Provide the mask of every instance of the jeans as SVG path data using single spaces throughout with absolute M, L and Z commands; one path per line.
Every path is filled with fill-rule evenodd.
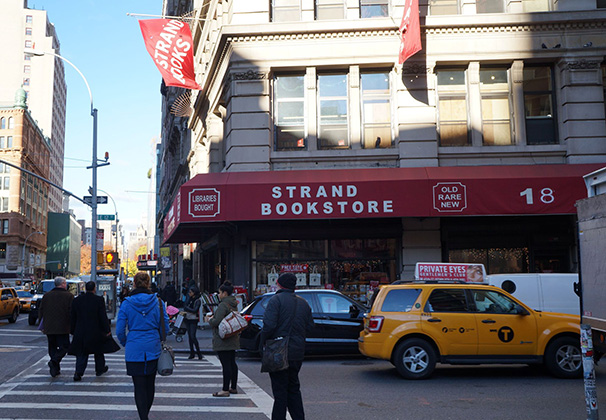
M 194 350 L 198 355 L 202 354 L 200 352 L 199 343 L 196 337 L 198 320 L 185 320 L 185 325 L 187 329 L 188 338 L 190 350 L 190 355 L 194 356 Z
M 217 355 L 220 361 L 222 366 L 223 378 L 223 386 L 222 390 L 227 392 L 230 388 L 233 389 L 237 389 L 238 367 L 236 363 L 235 354 L 235 350 L 231 350 L 227 351 L 217 351 Z
M 132 376 L 134 387 L 134 391 L 135 401 L 140 420 L 148 420 L 148 415 L 153 403 L 155 392 L 155 374 L 151 375 Z
M 75 372 L 82 376 L 84 373 L 88 364 L 89 354 L 85 354 L 81 355 L 76 355 L 76 363 Z M 103 372 L 105 365 L 105 358 L 103 353 L 94 353 L 95 367 L 95 372 L 98 373 Z
M 298 375 L 302 365 L 302 361 L 295 361 L 289 360 L 289 368 L 282 371 L 269 373 L 271 381 L 272 390 L 274 401 L 271 420 L 285 420 L 287 409 L 293 420 L 304 420 L 305 418 L 299 380 Z

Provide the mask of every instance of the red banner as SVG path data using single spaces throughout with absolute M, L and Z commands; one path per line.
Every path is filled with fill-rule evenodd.
M 193 45 L 191 32 L 187 23 L 178 20 L 162 19 L 152 19 L 139 21 L 146 48 L 160 72 L 166 85 L 198 90 L 202 88 L 196 83 L 193 62 Z
M 399 64 L 403 63 L 410 57 L 422 49 L 420 32 L 419 11 L 418 0 L 404 0 L 404 12 L 400 28 L 401 39 L 399 55 Z

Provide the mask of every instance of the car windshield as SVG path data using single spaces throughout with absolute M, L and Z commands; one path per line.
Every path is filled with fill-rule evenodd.
M 36 291 L 38 293 L 45 293 L 51 290 L 55 287 L 54 282 L 55 281 L 45 281 L 41 283 L 40 283 L 37 288 Z
M 16 292 L 19 297 L 30 297 L 33 295 L 28 291 L 22 290 L 20 290 Z

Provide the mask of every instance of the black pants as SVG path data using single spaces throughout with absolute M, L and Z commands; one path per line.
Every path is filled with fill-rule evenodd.
M 194 350 L 198 355 L 202 354 L 200 352 L 199 343 L 196 337 L 198 320 L 189 320 L 185 319 L 185 325 L 187 329 L 189 345 L 190 349 L 190 355 L 194 355 Z
M 229 350 L 227 351 L 217 351 L 217 354 L 222 366 L 223 380 L 223 386 L 222 390 L 227 392 L 230 388 L 233 389 L 237 389 L 238 367 L 236 363 L 235 354 L 235 350 Z
M 76 363 L 75 372 L 83 376 L 88 364 L 89 354 L 83 354 L 81 355 L 76 355 Z M 98 373 L 103 372 L 105 365 L 105 358 L 103 353 L 94 353 L 95 367 L 95 372 Z
M 135 401 L 140 420 L 148 420 L 148 415 L 153 403 L 155 392 L 155 380 L 156 374 L 152 375 L 132 376 L 134 387 L 134 391 Z
M 275 372 L 270 373 L 271 384 L 274 401 L 271 420 L 285 420 L 287 409 L 293 420 L 304 420 L 305 417 L 298 375 L 302 365 L 302 361 L 289 361 L 289 368 L 283 371 Z
M 60 369 L 60 363 L 63 358 L 67 353 L 69 346 L 69 334 L 47 334 L 48 347 L 48 351 L 52 364 L 57 371 L 57 373 Z

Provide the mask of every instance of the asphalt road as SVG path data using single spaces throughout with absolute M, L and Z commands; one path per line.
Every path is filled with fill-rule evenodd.
M 301 374 L 302 388 L 307 419 L 345 419 L 349 420 L 388 419 L 459 420 L 489 419 L 493 420 L 586 419 L 583 381 L 555 379 L 540 369 L 522 365 L 506 366 L 439 366 L 432 378 L 424 381 L 403 380 L 389 362 L 366 359 L 360 356 L 314 356 L 306 359 Z M 122 351 L 108 357 L 109 375 L 98 378 L 88 372 L 81 383 L 72 383 L 73 357 L 68 356 L 63 363 L 63 374 L 53 380 L 48 374 L 45 337 L 35 327 L 27 326 L 27 316 L 21 315 L 16 325 L 0 320 L 0 418 L 43 418 L 136 419 L 130 379 L 125 375 Z M 238 420 L 267 418 L 272 404 L 269 375 L 260 373 L 260 359 L 247 354 L 239 354 L 240 392 L 237 398 L 219 399 L 210 397 L 210 393 L 219 388 L 220 370 L 216 357 L 206 354 L 203 361 L 186 361 L 186 354 L 180 353 L 178 370 L 169 378 L 158 378 L 156 399 L 150 419 L 183 419 L 205 418 Z M 599 402 L 606 405 L 606 360 L 597 369 L 597 378 Z M 208 337 L 208 331 L 200 331 L 201 343 Z M 174 346 L 185 348 L 188 342 L 182 343 Z

